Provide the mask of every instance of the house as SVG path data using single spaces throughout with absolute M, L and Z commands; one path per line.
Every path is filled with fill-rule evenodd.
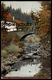
M 5 25 L 5 28 L 9 29 L 7 30 L 8 32 L 12 31 L 16 31 L 17 29 L 16 28 L 16 24 L 15 23 L 11 21 L 12 22 L 7 21 Z
M 5 24 L 5 28 L 9 29 L 7 30 L 8 32 L 13 31 L 19 30 L 20 31 L 24 28 L 25 22 L 24 22 L 20 20 L 17 20 L 13 19 L 15 20 L 7 20 Z
M 18 30 L 16 28 L 16 23 L 12 20 L 14 20 L 13 16 L 10 14 L 12 13 L 6 12 L 3 14 L 4 19 L 1 21 L 1 28 L 5 27 L 7 30 L 7 32 L 14 31 Z
M 26 23 L 24 21 L 20 20 L 15 20 L 17 30 L 21 30 L 25 27 Z
M 10 14 L 12 13 L 6 12 L 3 14 L 4 18 L 4 24 L 3 24 L 5 27 L 5 29 L 6 27 L 8 32 L 12 31 L 21 30 L 24 26 L 25 25 L 27 24 L 25 22 L 21 20 L 15 19 L 13 15 Z
M 20 20 L 15 20 L 17 26 L 21 26 L 26 24 L 24 21 Z

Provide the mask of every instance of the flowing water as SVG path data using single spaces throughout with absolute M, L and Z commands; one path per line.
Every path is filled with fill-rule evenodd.
M 21 58 L 22 59 L 18 61 L 20 62 L 18 62 L 12 66 L 12 71 L 7 74 L 6 77 L 32 77 L 38 73 L 38 71 L 39 73 L 42 68 L 42 64 L 40 60 L 41 56 L 39 54 L 38 56 L 39 47 L 40 43 L 33 44 L 31 43 L 24 42 L 25 46 L 24 49 L 24 53 Z

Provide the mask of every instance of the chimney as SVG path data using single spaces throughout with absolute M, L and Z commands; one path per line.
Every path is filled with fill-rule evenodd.
M 15 18 L 14 17 L 13 15 L 13 22 Z

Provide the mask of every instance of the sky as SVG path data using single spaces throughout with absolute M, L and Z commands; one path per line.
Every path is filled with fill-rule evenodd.
M 12 8 L 16 9 L 21 8 L 22 12 L 30 13 L 31 11 L 31 10 L 35 12 L 39 11 L 40 10 L 41 10 L 40 6 L 41 8 L 41 5 L 39 1 L 0 1 L 3 2 L 6 6 L 6 7 L 11 5 L 12 7 Z

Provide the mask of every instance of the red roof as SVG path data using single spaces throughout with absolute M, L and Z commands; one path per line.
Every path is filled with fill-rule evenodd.
M 17 25 L 21 25 L 25 24 L 25 22 L 21 20 L 15 20 L 16 24 Z
M 4 16 L 5 20 L 8 21 L 12 21 L 13 20 L 13 16 L 10 14 L 12 13 L 6 12 L 5 11 Z
M 5 11 L 4 16 L 5 20 L 8 21 L 13 21 L 13 16 L 10 14 L 12 13 L 6 12 Z M 14 19 L 14 21 L 16 24 L 17 25 L 22 25 L 26 24 L 24 21 L 16 19 Z

